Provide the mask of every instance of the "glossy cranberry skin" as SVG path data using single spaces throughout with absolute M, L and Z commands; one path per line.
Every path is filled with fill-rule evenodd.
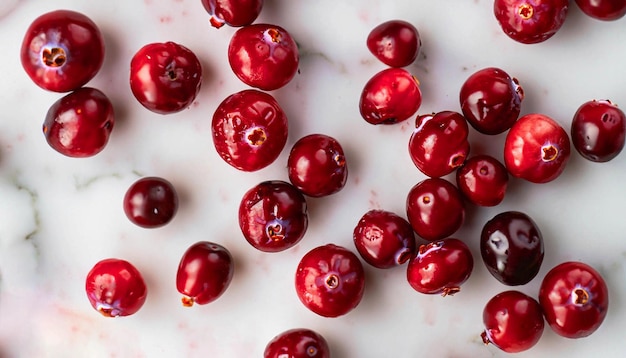
M 189 107 L 195 99 L 201 88 L 202 70 L 200 61 L 190 49 L 174 42 L 166 42 L 164 43 L 150 43 L 139 49 L 131 59 L 130 70 L 130 87 L 133 94 L 140 104 L 151 111 L 161 114 L 169 114 L 178 112 Z
M 419 115 L 416 120 L 416 127 L 409 140 L 409 153 L 413 162 L 422 173 L 430 177 L 440 177 L 449 174 L 462 165 L 469 154 L 470 148 L 468 137 L 469 130 L 466 119 L 459 113 L 452 111 L 442 111 L 442 112 L 425 115 Z
M 295 328 L 283 332 L 274 337 L 265 347 L 263 358 L 330 358 L 330 348 L 325 338 L 320 334 L 310 329 L 302 328 Z
M 569 0 L 494 0 L 494 14 L 504 33 L 514 40 L 521 43 L 528 44 L 534 44 L 546 41 L 553 36 L 562 27 L 567 15 L 569 4 Z
M 545 183 L 556 179 L 564 170 L 569 159 L 571 150 L 568 134 L 558 123 L 548 116 L 541 114 L 529 114 L 520 118 L 511 128 L 506 136 L 504 150 L 504 164 L 511 175 L 535 183 Z
M 557 265 L 548 272 L 541 283 L 539 294 L 539 300 L 548 324 L 558 335 L 569 338 L 580 338 L 589 336 L 599 328 L 607 315 L 609 300 L 608 288 L 602 276 L 593 267 L 581 262 L 568 261 Z
M 576 0 L 576 3 L 581 10 L 587 15 L 598 20 L 607 21 L 612 21 L 620 19 L 626 15 L 626 0 Z
M 506 211 L 496 215 L 483 226 L 480 239 L 480 248 L 483 261 L 491 275 L 502 283 L 510 286 L 523 285 L 529 282 L 537 275 L 544 258 L 544 247 L 542 234 L 534 221 L 527 215 L 521 212 L 513 211 Z
M 626 116 L 622 110 L 608 100 L 594 100 L 583 103 L 578 109 L 573 118 L 571 126 L 571 136 L 573 145 L 580 155 L 589 160 L 595 162 L 606 162 L 611 160 L 617 156 L 622 150 L 624 146 L 626 134 Z
M 516 353 L 528 350 L 537 344 L 543 333 L 545 325 L 541 307 L 535 299 L 519 291 L 510 290 L 499 293 L 488 301 L 483 310 L 483 320 L 485 329 L 481 336 L 485 344 L 493 344 L 504 352 L 511 353 Z
M 523 90 L 518 81 L 500 68 L 488 67 L 475 72 L 466 79 L 460 90 L 460 103 L 463 114 L 472 127 L 483 134 L 493 135 L 503 133 L 513 125 L 519 116 L 524 95 Z
M 376 74 L 367 82 L 362 91 L 359 104 L 361 116 L 370 124 L 393 124 L 401 122 L 414 115 L 421 105 L 422 99 L 421 91 L 417 79 L 406 70 L 399 68 L 389 68 L 381 71 Z
M 144 305 L 147 295 L 147 289 L 143 278 L 140 272 L 129 262 L 121 259 L 109 258 L 100 261 L 96 263 L 87 275 L 85 286 L 88 299 L 94 309 L 101 313 L 105 317 L 129 316 L 137 312 Z
M 427 178 L 411 188 L 407 196 L 406 207 L 408 220 L 418 236 L 428 241 L 435 241 L 443 239 L 450 236 L 460 228 L 464 221 L 465 211 L 461 194 L 457 188 L 445 179 L 437 178 Z
M 288 132 L 288 124 L 287 117 L 278 103 L 270 94 L 250 89 L 238 92 L 227 97 L 218 107 L 214 113 L 212 121 L 212 136 L 214 145 L 217 152 L 224 161 L 239 170 L 248 172 L 257 171 L 273 163 L 280 154 L 286 144 Z
M 79 12 L 67 10 L 56 10 L 44 14 L 36 18 L 28 28 L 22 42 L 20 53 L 21 64 L 32 81 L 43 89 L 56 92 L 67 92 L 75 90 L 81 87 L 91 80 L 98 72 L 102 66 L 104 59 L 105 48 L 102 35 L 96 24 L 87 16 Z
M 258 18 L 263 6 L 263 0 L 201 0 L 201 2 L 207 12 L 211 15 L 210 22 L 213 27 L 218 28 L 222 27 L 225 24 L 232 27 L 239 27 L 252 24 Z
M 99 90 L 87 87 L 83 87 L 66 95 L 55 102 L 48 110 L 42 128 L 47 143 L 56 151 L 66 156 L 80 158 L 93 156 L 101 152 L 107 144 L 115 123 L 115 116 L 113 107 L 107 96 Z
M 201 305 L 207 304 L 216 300 L 224 293 L 231 283 L 234 272 L 234 264 L 232 256 L 228 250 L 223 246 L 216 243 L 205 241 L 201 241 L 192 245 L 186 250 L 181 259 L 178 268 L 176 278 L 176 285 L 178 292 L 183 295 L 182 302 L 184 306 L 190 307 L 195 303 Z
M 401 20 L 391 20 L 382 23 L 372 29 L 368 35 L 366 42 L 367 47 L 372 54 L 379 60 L 390 67 L 406 67 L 413 63 L 416 59 L 419 53 L 421 46 L 421 39 L 418 30 L 411 23 Z
M 507 169 L 500 161 L 489 155 L 477 155 L 467 159 L 463 165 L 457 169 L 456 176 L 456 180 L 457 186 L 465 198 L 475 205 L 488 207 L 495 206 L 501 203 L 505 196 L 508 184 L 509 177 Z
M 301 138 L 294 144 L 290 152 L 287 162 L 289 181 L 307 196 L 316 197 L 321 197 L 330 195 L 339 191 L 345 186 L 348 175 L 348 167 L 343 149 L 340 144 L 335 138 L 322 134 L 312 134 Z
M 333 244 L 328 244 L 314 248 L 306 253 L 301 259 L 297 267 L 295 278 L 295 288 L 300 301 L 311 311 L 323 317 L 338 317 L 346 314 L 353 310 L 360 302 L 364 293 L 365 283 L 364 269 L 358 257 L 352 252 L 344 247 Z
M 407 279 L 411 287 L 420 293 L 429 294 L 440 294 L 443 296 L 452 295 L 460 291 L 462 285 L 470 276 L 473 269 L 473 259 L 472 254 L 468 246 L 461 240 L 454 238 L 446 238 L 446 239 L 433 242 L 425 245 L 421 245 L 416 255 L 409 262 L 407 268 Z
M 267 91 L 279 89 L 289 83 L 298 71 L 299 61 L 299 51 L 296 43 L 288 31 L 279 26 L 268 24 L 253 24 L 238 29 L 232 37 L 228 49 L 228 60 L 232 70 L 242 82 L 252 87 Z
M 386 269 L 401 265 L 408 261 L 414 254 L 416 250 L 416 239 L 413 229 L 407 220 L 392 212 L 383 210 L 378 210 L 374 209 L 367 212 L 362 216 L 353 231 L 353 240 L 356 248 L 361 257 L 369 264 L 380 269 Z
M 174 187 L 169 181 L 159 177 L 144 177 L 133 183 L 126 191 L 123 201 L 123 206 L 125 214 L 132 223 L 144 228 L 156 228 L 164 226 L 172 220 L 176 213 L 178 208 L 178 197 Z
M 239 208 L 239 226 L 246 240 L 256 249 L 266 252 L 276 252 L 283 251 L 296 245 L 303 237 L 308 226 L 308 214 L 306 200 L 299 190 L 289 183 L 279 180 L 263 181 L 247 191 L 241 200 Z

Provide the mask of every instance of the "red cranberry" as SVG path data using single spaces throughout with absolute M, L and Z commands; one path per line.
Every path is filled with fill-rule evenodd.
M 111 317 L 126 316 L 134 314 L 142 307 L 145 302 L 147 294 L 147 289 L 143 278 L 139 271 L 130 263 L 124 260 L 111 258 L 99 261 L 88 273 L 86 279 L 86 290 L 87 296 L 93 308 L 106 317 Z
M 543 333 L 545 323 L 543 317 L 541 307 L 537 301 L 523 293 L 511 290 L 500 293 L 490 299 L 484 308 L 483 313 L 483 320 L 485 329 L 481 336 L 485 344 L 493 344 L 500 349 L 508 353 L 515 353 L 525 351 L 533 347 L 539 340 Z
M 311 134 L 300 139 L 295 143 L 290 152 L 287 163 L 289 180 L 295 186 L 306 195 L 313 197 L 321 197 L 330 195 L 339 191 L 345 186 L 348 174 L 348 168 L 343 149 L 337 140 L 329 136 L 321 134 Z
M 49 145 L 58 152 L 69 157 L 88 157 L 96 155 L 104 149 L 107 144 L 115 123 L 115 118 L 113 106 L 105 94 L 94 88 L 83 87 L 66 95 L 57 101 L 49 108 L 43 124 L 43 133 Z
M 392 212 L 381 210 L 370 210 L 362 216 L 353 231 L 353 239 L 356 249 L 364 260 L 372 266 L 383 269 L 389 268 L 404 264 L 412 257 L 416 250 L 416 241 L 413 229 L 407 220 Z
M 455 233 L 461 226 L 464 220 L 465 212 L 462 197 L 458 189 L 452 184 L 444 179 L 438 178 L 427 178 L 411 188 L 407 197 L 406 205 L 408 220 L 418 236 L 428 241 L 435 241 L 443 239 Z
M 24 69 L 33 82 L 44 89 L 57 92 L 68 92 L 80 88 L 92 79 L 102 67 L 105 49 L 102 35 L 96 24 L 84 14 L 68 10 L 56 10 L 37 17 L 31 24 L 27 30 L 21 46 L 21 62 Z
M 178 206 L 178 196 L 172 184 L 168 181 L 162 178 L 156 177 L 145 177 L 138 180 L 129 187 L 123 199 L 123 206 L 125 214 L 132 223 L 145 228 L 155 228 L 163 226 L 170 222 L 177 212 Z
M 409 153 L 413 162 L 421 172 L 430 177 L 440 177 L 449 174 L 462 165 L 469 153 L 470 147 L 468 140 L 468 127 L 466 119 L 459 113 L 451 111 L 443 111 L 435 114 L 419 115 L 416 120 L 416 127 L 409 140 Z
M 556 179 L 564 170 L 570 156 L 570 144 L 567 132 L 555 121 L 549 117 L 541 114 L 529 114 L 520 118 L 512 127 L 507 134 L 504 149 L 504 161 L 507 169 L 511 175 L 536 183 L 545 183 Z
M 404 67 L 413 63 L 416 59 L 419 53 L 421 46 L 421 41 L 418 30 L 411 23 L 401 20 L 391 20 L 380 24 L 371 30 L 367 38 L 366 44 L 369 50 L 378 60 L 391 67 Z
M 304 197 L 298 189 L 286 182 L 275 180 L 273 181 L 265 181 L 248 190 L 244 195 L 239 205 L 239 226 L 246 240 L 256 249 L 267 252 L 277 252 L 285 250 L 294 246 L 301 240 L 305 233 L 308 225 L 307 205 Z
M 361 301 L 364 291 L 365 276 L 363 267 L 357 256 L 346 248 L 332 244 L 328 244 L 312 249 L 303 256 L 298 265 L 295 277 L 295 285 L 297 294 L 301 302 L 311 311 L 321 316 L 328 317 L 338 317 L 346 314 L 355 308 Z
M 521 108 L 521 103 L 524 96 L 522 88 L 517 80 L 511 77 L 500 68 L 490 67 L 474 72 L 463 84 L 460 91 L 460 101 L 462 112 L 472 127 L 483 134 L 493 135 L 502 133 L 510 128 L 518 118 Z
M 417 79 L 406 70 L 398 68 L 388 68 L 377 73 L 367 82 L 361 94 L 359 106 L 361 115 L 369 124 L 392 124 L 404 121 L 416 113 L 422 102 L 422 96 Z
M 295 328 L 283 332 L 274 337 L 267 345 L 264 351 L 263 358 L 330 358 L 330 349 L 328 343 L 322 335 L 312 330 L 303 328 Z
M 292 80 L 298 70 L 299 62 L 299 54 L 297 44 L 289 33 L 284 29 L 278 26 L 269 24 L 254 24 L 238 29 L 232 37 L 228 49 L 228 61 L 235 75 L 244 83 L 252 87 L 268 91 L 275 90 L 284 86 Z
M 571 135 L 574 148 L 578 151 L 580 155 L 589 160 L 595 162 L 606 162 L 616 157 L 622 150 L 624 146 L 626 133 L 626 116 L 622 110 L 608 100 L 604 100 L 598 101 L 595 100 L 586 102 L 580 106 L 573 118 L 571 126 Z
M 221 158 L 233 167 L 243 171 L 251 172 L 264 168 L 276 160 L 286 144 L 288 132 L 288 120 L 281 108 L 272 95 L 256 90 L 243 90 L 227 97 L 217 108 L 212 118 L 212 133 L 214 145 Z
M 229 251 L 221 245 L 212 242 L 202 241 L 194 244 L 189 247 L 181 258 L 178 268 L 176 278 L 176 286 L 178 291 L 183 295 L 182 302 L 184 306 L 190 307 L 195 303 L 201 305 L 207 304 L 216 300 L 224 293 L 230 284 L 234 273 L 234 266 L 233 259 Z
M 618 20 L 626 15 L 626 0 L 576 0 L 576 3 L 581 10 L 587 15 L 598 20 L 609 21 Z
M 505 34 L 514 40 L 526 44 L 533 44 L 542 42 L 552 37 L 562 26 L 566 18 L 569 4 L 569 0 L 495 0 L 494 5 L 494 13 L 496 18 Z
M 207 12 L 211 15 L 210 22 L 215 28 L 219 28 L 226 24 L 232 27 L 239 27 L 252 24 L 258 18 L 263 6 L 263 0 L 201 0 L 202 4 Z
M 456 173 L 456 180 L 457 186 L 466 199 L 476 205 L 483 206 L 495 206 L 503 201 L 507 187 L 509 178 L 507 169 L 501 162 L 489 155 L 476 155 L 466 160 L 462 167 L 459 168 Z
M 597 330 L 604 320 L 608 311 L 609 297 L 607 286 L 602 276 L 593 268 L 585 263 L 569 261 L 559 264 L 550 270 L 543 279 L 539 293 L 539 300 L 547 322 L 554 331 L 561 336 L 569 338 L 580 338 L 588 336 Z
M 469 247 L 463 242 L 455 238 L 448 238 L 443 240 L 432 242 L 426 245 L 421 245 L 416 255 L 409 262 L 407 268 L 407 279 L 412 288 L 421 293 L 428 294 L 442 294 L 442 296 L 452 295 L 460 291 L 460 286 L 469 278 L 473 268 L 473 258 Z
M 162 114 L 176 113 L 189 107 L 196 97 L 200 90 L 202 77 L 202 70 L 201 63 L 193 52 L 182 45 L 172 42 L 152 43 L 144 46 L 136 52 L 131 61 L 130 70 L 130 87 L 135 98 L 146 108 L 154 112 Z

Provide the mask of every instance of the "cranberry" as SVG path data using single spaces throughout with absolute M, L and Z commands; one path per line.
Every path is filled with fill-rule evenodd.
M 348 169 L 343 149 L 337 140 L 329 136 L 321 134 L 312 134 L 301 138 L 295 143 L 290 152 L 288 159 L 288 174 L 290 182 L 306 195 L 313 197 L 321 197 L 330 195 L 339 191 L 345 186 L 348 174 Z
M 102 67 L 105 49 L 102 35 L 96 24 L 84 14 L 68 10 L 56 10 L 44 14 L 36 18 L 31 24 L 27 30 L 21 46 L 21 63 L 24 69 L 33 82 L 44 89 L 56 92 L 68 92 L 80 88 L 92 79 Z
M 616 157 L 622 150 L 624 146 L 626 133 L 626 116 L 622 110 L 608 100 L 592 101 L 586 102 L 580 106 L 573 118 L 571 126 L 571 135 L 574 148 L 585 158 L 594 162 L 606 162 Z
M 259 15 L 263 6 L 263 0 L 201 0 L 202 4 L 207 12 L 211 15 L 210 22 L 215 28 L 219 28 L 226 24 L 232 27 L 239 27 L 249 25 L 253 23 Z
M 618 20 L 626 15 L 626 0 L 576 0 L 576 3 L 581 10 L 587 15 L 598 20 L 609 21 Z
M 504 33 L 514 40 L 526 44 L 533 44 L 542 42 L 552 37 L 562 26 L 566 18 L 569 4 L 569 0 L 495 0 L 494 5 L 494 14 Z
M 469 153 L 470 147 L 468 140 L 468 127 L 466 119 L 459 113 L 451 111 L 442 111 L 442 112 L 425 115 L 419 115 L 416 120 L 416 127 L 409 140 L 409 153 L 413 162 L 421 172 L 430 177 L 439 177 L 449 174 L 462 165 Z
M 200 241 L 190 246 L 183 255 L 179 264 L 176 277 L 176 286 L 178 291 L 183 295 L 182 302 L 184 306 L 191 307 L 194 303 L 202 305 L 212 302 L 219 298 L 226 290 L 230 284 L 234 273 L 234 266 L 233 259 L 229 251 L 221 245 L 212 242 L 204 241 Z
M 368 49 L 378 60 L 391 67 L 404 67 L 413 63 L 416 59 L 419 53 L 421 46 L 421 40 L 418 30 L 411 23 L 401 20 L 391 20 L 382 23 L 372 29 L 367 38 L 366 44 Z
M 370 210 L 362 216 L 353 231 L 353 239 L 356 249 L 364 260 L 371 265 L 378 268 L 385 269 L 404 264 L 412 257 L 416 250 L 416 240 L 414 232 L 409 222 L 395 213 L 383 210 Z
M 301 240 L 305 233 L 308 225 L 307 205 L 304 197 L 299 190 L 292 185 L 283 181 L 275 180 L 262 182 L 247 191 L 241 200 L 239 208 L 239 226 L 246 240 L 256 249 L 267 252 L 277 252 L 285 250 L 294 246 Z
M 182 45 L 172 42 L 150 43 L 138 50 L 132 58 L 130 66 L 130 87 L 135 98 L 146 108 L 156 113 L 163 114 L 175 113 L 188 108 L 195 99 L 200 90 L 202 77 L 202 69 L 200 61 L 192 51 Z
M 600 273 L 590 266 L 581 262 L 568 261 L 557 265 L 548 272 L 541 283 L 539 294 L 539 301 L 543 310 L 546 320 L 551 328 L 559 335 L 569 338 L 580 338 L 588 336 L 597 330 L 604 320 L 608 310 L 609 296 L 606 284 Z
M 500 349 L 509 353 L 515 353 L 525 351 L 533 347 L 539 340 L 542 336 L 545 324 L 542 313 L 541 307 L 537 301 L 531 297 L 519 291 L 510 290 L 498 294 L 489 300 L 483 310 L 483 320 L 485 329 L 481 336 L 485 344 L 493 344 Z
M 227 97 L 217 108 L 212 118 L 212 133 L 214 145 L 221 158 L 232 166 L 240 170 L 250 172 L 264 168 L 276 160 L 286 144 L 288 132 L 288 120 L 281 108 L 272 95 L 259 91 L 250 89 L 238 92 Z
M 303 328 L 296 328 L 282 332 L 273 338 L 267 345 L 264 351 L 263 358 L 330 358 L 330 349 L 328 344 L 324 337 L 318 333 L 312 330 Z
M 125 214 L 131 222 L 141 227 L 148 228 L 155 228 L 163 226 L 170 222 L 176 214 L 178 207 L 178 196 L 172 184 L 168 181 L 159 177 L 144 177 L 133 183 L 128 189 L 123 200 L 123 206 Z
M 462 167 L 458 168 L 456 175 L 456 180 L 457 186 L 466 199 L 476 205 L 483 206 L 495 206 L 503 201 L 507 187 L 509 178 L 507 169 L 502 163 L 493 157 L 488 155 L 477 155 L 467 159 Z
M 364 293 L 365 281 L 364 268 L 356 255 L 344 247 L 332 244 L 328 244 L 312 249 L 303 256 L 298 265 L 295 277 L 295 285 L 297 294 L 301 302 L 311 311 L 321 316 L 328 317 L 338 317 L 346 314 L 355 308 L 360 302 Z
M 521 212 L 513 211 L 506 211 L 496 215 L 483 226 L 480 238 L 480 246 L 482 259 L 488 270 L 496 279 L 506 285 L 514 286 L 528 284 L 537 274 L 544 259 L 544 248 L 542 235 L 535 222 L 527 215 Z
M 520 118 L 511 128 L 506 136 L 504 150 L 504 161 L 507 169 L 511 175 L 536 183 L 544 183 L 554 180 L 563 172 L 570 156 L 570 144 L 567 132 L 554 120 L 544 114 L 529 114 Z
M 377 73 L 367 82 L 361 94 L 359 106 L 361 115 L 369 124 L 392 124 L 404 121 L 416 113 L 422 102 L 422 96 L 417 79 L 406 70 L 398 68 L 388 68 Z
M 43 133 L 49 145 L 58 152 L 69 157 L 88 157 L 96 155 L 104 149 L 107 144 L 115 123 L 115 116 L 113 106 L 105 94 L 94 88 L 84 87 L 71 92 L 55 102 L 48 110 L 43 125 Z
M 241 81 L 249 86 L 268 91 L 279 89 L 289 83 L 298 71 L 299 61 L 299 54 L 297 44 L 289 33 L 281 27 L 269 24 L 254 24 L 238 29 L 232 37 L 228 49 L 228 60 L 232 70 Z
M 428 241 L 436 241 L 450 236 L 460 228 L 464 220 L 465 212 L 462 197 L 458 189 L 452 184 L 445 179 L 437 178 L 428 178 L 418 183 L 411 188 L 407 196 L 406 207 L 408 220 L 416 233 L 422 238 Z
M 142 307 L 145 302 L 147 294 L 147 289 L 143 278 L 139 271 L 129 262 L 121 259 L 110 258 L 99 261 L 88 273 L 86 279 L 86 290 L 87 296 L 93 308 L 106 317 L 111 317 L 126 316 L 134 314 Z
M 489 67 L 477 71 L 467 78 L 460 89 L 460 101 L 462 112 L 472 127 L 483 134 L 493 135 L 502 133 L 509 129 L 516 121 L 520 113 L 522 100 L 524 96 L 522 88 L 517 79 L 511 77 L 504 70 L 493 67 Z
M 446 238 L 446 239 L 429 243 L 425 245 L 421 245 L 416 255 L 409 262 L 407 268 L 407 279 L 412 288 L 421 293 L 428 294 L 442 294 L 442 296 L 452 295 L 460 291 L 460 286 L 469 278 L 473 268 L 473 259 L 472 254 L 468 246 L 463 242 L 455 238 Z

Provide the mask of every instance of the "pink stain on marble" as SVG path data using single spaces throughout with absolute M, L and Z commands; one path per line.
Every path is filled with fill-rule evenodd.
M 369 205 L 371 209 L 379 209 L 382 207 L 381 206 L 378 200 L 378 193 L 374 190 L 370 190 L 370 192 Z

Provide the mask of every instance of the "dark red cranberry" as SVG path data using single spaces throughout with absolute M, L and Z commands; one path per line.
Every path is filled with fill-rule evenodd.
M 130 263 L 124 260 L 111 258 L 102 260 L 95 264 L 87 275 L 85 285 L 87 296 L 93 308 L 106 317 L 111 317 L 126 316 L 134 314 L 142 307 L 145 302 L 147 294 L 147 289 L 143 278 L 139 271 Z
M 504 164 L 511 175 L 536 183 L 544 183 L 554 180 L 563 172 L 570 157 L 570 145 L 568 133 L 554 120 L 544 114 L 529 114 L 520 118 L 511 128 L 506 136 L 504 150 Z
M 554 331 L 561 336 L 569 338 L 582 338 L 590 335 L 598 329 L 604 320 L 608 311 L 609 297 L 607 285 L 599 272 L 585 263 L 569 261 L 557 265 L 547 273 L 542 282 L 539 293 L 539 300 L 547 322 Z
M 263 0 L 201 0 L 202 4 L 207 12 L 211 15 L 210 22 L 215 28 L 219 28 L 226 24 L 232 27 L 239 27 L 252 24 L 258 18 L 263 6 Z
M 233 167 L 243 171 L 251 172 L 264 168 L 276 160 L 286 144 L 288 132 L 288 121 L 282 109 L 271 94 L 255 90 L 243 90 L 227 97 L 217 108 L 212 118 L 212 135 L 215 148 L 222 159 Z
M 68 10 L 56 10 L 44 14 L 36 18 L 28 28 L 22 42 L 21 49 L 21 62 L 24 69 L 33 82 L 44 89 L 57 92 L 68 92 L 80 88 L 92 79 L 102 67 L 105 49 L 102 35 L 96 24 L 84 14 Z
M 578 151 L 580 155 L 589 160 L 595 162 L 606 162 L 616 157 L 622 150 L 625 144 L 626 128 L 626 116 L 622 110 L 608 100 L 592 100 L 585 103 L 579 107 L 573 118 L 571 126 L 571 135 L 574 148 Z
M 407 220 L 392 212 L 381 210 L 370 210 L 362 216 L 353 231 L 353 239 L 356 249 L 364 260 L 372 266 L 383 269 L 389 268 L 401 265 L 408 261 L 414 254 L 416 250 L 416 240 L 414 232 L 411 226 Z
M 330 358 L 330 348 L 325 338 L 320 334 L 310 329 L 300 328 L 295 328 L 283 332 L 274 337 L 267 345 L 264 351 L 263 358 Z
M 456 180 L 457 186 L 465 198 L 476 205 L 483 206 L 495 206 L 502 202 L 506 193 L 509 178 L 507 169 L 502 163 L 493 157 L 488 155 L 477 155 L 467 159 L 462 167 L 458 168 L 456 175 Z
M 509 353 L 515 353 L 525 351 L 535 346 L 541 337 L 545 326 L 541 307 L 535 299 L 521 292 L 510 290 L 498 294 L 489 300 L 483 310 L 483 321 L 485 326 L 485 330 L 481 335 L 482 339 L 485 344 L 491 343 L 503 351 Z
M 329 136 L 321 134 L 312 134 L 301 138 L 294 144 L 290 152 L 287 163 L 289 180 L 295 186 L 306 195 L 313 197 L 321 197 L 330 195 L 339 191 L 345 186 L 348 175 L 348 168 L 343 149 L 337 140 Z
M 391 67 L 403 67 L 408 66 L 415 61 L 419 53 L 421 46 L 421 40 L 418 30 L 411 23 L 401 20 L 392 20 L 381 23 L 371 30 L 367 38 L 366 44 L 369 50 L 378 60 Z
M 295 285 L 297 294 L 301 302 L 311 311 L 321 316 L 328 317 L 336 317 L 344 315 L 353 310 L 360 302 L 364 293 L 365 281 L 364 268 L 356 255 L 344 247 L 332 244 L 328 244 L 312 249 L 303 256 L 298 265 L 295 277 Z
M 465 212 L 462 197 L 458 189 L 452 184 L 445 179 L 437 178 L 429 178 L 420 182 L 411 188 L 407 196 L 406 207 L 408 219 L 417 235 L 428 241 L 435 241 L 443 239 L 450 236 L 460 228 L 464 220 Z
M 626 15 L 626 0 L 576 0 L 576 3 L 581 10 L 587 15 L 598 20 L 609 21 L 618 20 Z
M 178 292 L 183 295 L 182 302 L 184 306 L 190 307 L 195 303 L 201 305 L 207 304 L 216 300 L 224 293 L 229 286 L 234 273 L 234 264 L 233 259 L 229 251 L 221 245 L 212 242 L 204 241 L 200 241 L 190 246 L 183 255 L 179 264 L 176 277 L 176 285 Z
M 145 177 L 138 180 L 129 187 L 123 199 L 123 207 L 126 215 L 130 221 L 139 226 L 146 228 L 155 228 L 163 226 L 170 222 L 176 214 L 178 207 L 178 196 L 172 184 L 168 181 L 162 178 L 156 177 Z
M 472 254 L 468 246 L 463 242 L 455 238 L 446 238 L 446 239 L 433 242 L 425 245 L 421 245 L 416 255 L 409 262 L 407 268 L 407 279 L 412 288 L 421 293 L 428 294 L 440 294 L 443 296 L 452 295 L 460 291 L 462 284 L 469 278 L 473 268 L 473 259 Z
M 94 88 L 83 87 L 66 95 L 54 103 L 47 112 L 43 125 L 43 133 L 49 145 L 58 152 L 69 157 L 88 157 L 93 156 L 101 152 L 107 144 L 115 123 L 115 116 L 113 106 L 105 94 Z
M 467 120 L 473 128 L 482 133 L 492 135 L 503 133 L 511 127 L 518 118 L 521 108 L 521 104 L 524 96 L 522 88 L 517 80 L 509 76 L 504 70 L 493 67 L 488 67 L 475 72 L 463 83 L 460 92 L 460 102 L 462 111 Z
M 504 33 L 514 40 L 526 44 L 533 44 L 545 41 L 553 36 L 562 26 L 566 18 L 569 4 L 569 0 L 495 0 L 494 5 L 494 14 Z
M 256 249 L 267 252 L 277 252 L 285 250 L 294 246 L 301 240 L 305 233 L 308 225 L 308 218 L 307 205 L 304 197 L 298 189 L 286 182 L 276 180 L 272 181 L 265 181 L 248 190 L 244 195 L 239 205 L 239 226 L 246 240 Z
M 442 112 L 425 115 L 419 115 L 416 120 L 416 127 L 409 140 L 409 153 L 413 162 L 422 173 L 430 177 L 441 177 L 452 172 L 463 164 L 470 151 L 470 146 L 468 140 L 468 127 L 466 119 L 459 113 L 451 111 L 442 111 Z
M 228 49 L 228 60 L 232 70 L 241 81 L 249 86 L 268 91 L 279 89 L 289 83 L 298 71 L 299 61 L 299 54 L 297 44 L 289 33 L 281 27 L 269 24 L 254 24 L 239 28 L 232 37 Z
M 404 121 L 416 113 L 422 102 L 422 96 L 417 79 L 406 70 L 399 68 L 388 68 L 377 73 L 367 82 L 361 94 L 359 105 L 361 115 L 369 124 L 392 124 Z

